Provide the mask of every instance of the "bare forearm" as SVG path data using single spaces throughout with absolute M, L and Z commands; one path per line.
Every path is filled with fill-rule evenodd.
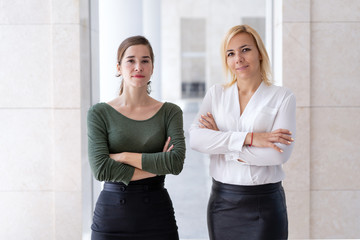
M 155 175 L 157 174 L 153 174 L 142 170 L 137 168 L 136 167 L 132 178 L 131 177 L 131 181 L 134 181 L 143 179 L 153 177 L 157 176 Z
M 132 166 L 139 169 L 142 169 L 142 154 L 139 153 L 123 152 L 124 153 L 110 154 L 110 157 L 116 161 Z

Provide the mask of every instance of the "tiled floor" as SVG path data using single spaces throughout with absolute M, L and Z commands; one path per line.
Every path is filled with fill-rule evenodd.
M 206 220 L 206 211 L 211 185 L 211 179 L 208 173 L 209 163 L 208 156 L 192 150 L 189 145 L 189 137 L 188 130 L 192 121 L 193 121 L 197 111 L 197 107 L 194 106 L 184 108 L 184 128 L 186 140 L 186 157 L 183 171 L 178 176 L 168 175 L 166 181 L 166 186 L 173 201 L 177 223 L 178 224 L 180 237 L 182 239 L 202 240 L 208 239 Z

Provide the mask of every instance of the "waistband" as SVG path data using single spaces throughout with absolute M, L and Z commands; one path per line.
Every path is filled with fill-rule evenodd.
M 248 185 L 250 186 L 242 185 L 236 185 L 223 183 L 219 182 L 214 179 L 213 180 L 212 190 L 222 192 L 234 193 L 245 194 L 264 194 L 273 192 L 278 190 L 283 187 L 281 182 L 265 184 L 261 185 Z
M 125 186 L 127 185 L 120 183 L 106 182 L 105 181 L 103 190 L 105 191 L 114 192 L 138 192 L 151 191 L 164 189 L 164 183 L 148 184 L 141 184 L 131 185 Z

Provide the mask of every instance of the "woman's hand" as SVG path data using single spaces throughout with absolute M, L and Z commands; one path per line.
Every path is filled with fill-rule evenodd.
M 205 128 L 217 131 L 219 131 L 219 130 L 213 116 L 209 111 L 205 117 L 205 115 L 201 115 L 201 119 L 200 117 L 199 122 L 202 124 L 199 124 L 200 129 L 201 128 Z
M 163 151 L 164 152 L 170 152 L 173 148 L 175 146 L 171 145 L 170 147 L 168 147 L 170 143 L 171 139 L 171 137 L 169 136 L 164 146 Z
M 288 145 L 290 145 L 294 140 L 291 136 L 292 133 L 289 130 L 285 129 L 277 129 L 277 130 L 270 132 L 257 133 L 253 132 L 252 146 L 256 147 L 271 148 L 275 149 L 279 152 L 283 152 L 284 151 L 274 144 L 276 143 L 280 143 Z M 248 133 L 245 140 L 245 144 L 250 145 L 251 143 L 251 133 Z

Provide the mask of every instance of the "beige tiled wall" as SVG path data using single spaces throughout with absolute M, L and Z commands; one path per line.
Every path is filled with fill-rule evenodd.
M 290 238 L 315 238 L 319 239 L 340 238 L 360 238 L 360 181 L 359 176 L 360 164 L 359 135 L 360 99 L 359 90 L 360 71 L 358 67 L 360 60 L 360 48 L 358 44 L 360 37 L 360 1 L 356 0 L 305 0 L 283 1 L 283 83 L 295 92 L 297 99 L 297 133 L 296 144 L 292 158 L 286 165 L 287 177 L 284 184 L 287 192 L 290 228 Z
M 81 37 L 89 33 L 87 0 L 35 0 L 31 1 L 0 1 L 0 134 L 0 212 L 0 239 L 29 239 L 46 240 L 57 239 L 76 240 L 81 239 L 82 220 L 81 211 L 82 207 L 81 160 L 83 156 L 84 109 L 87 105 L 89 84 L 81 80 L 90 71 L 79 63 L 88 61 L 88 43 Z M 295 92 L 297 99 L 297 133 L 295 149 L 291 159 L 285 166 L 287 176 L 284 184 L 287 195 L 291 239 L 360 238 L 360 164 L 359 137 L 360 97 L 359 93 L 360 31 L 360 0 L 285 0 L 283 4 L 283 83 Z
M 80 44 L 80 13 L 87 9 L 80 9 L 80 0 L 35 0 L 31 1 L 0 1 L 0 117 L 1 121 L 0 128 L 1 135 L 0 142 L 0 214 L 0 239 L 25 239 L 48 240 L 54 239 L 75 240 L 81 239 L 82 220 L 81 215 L 81 129 L 80 88 L 81 84 L 80 67 Z

